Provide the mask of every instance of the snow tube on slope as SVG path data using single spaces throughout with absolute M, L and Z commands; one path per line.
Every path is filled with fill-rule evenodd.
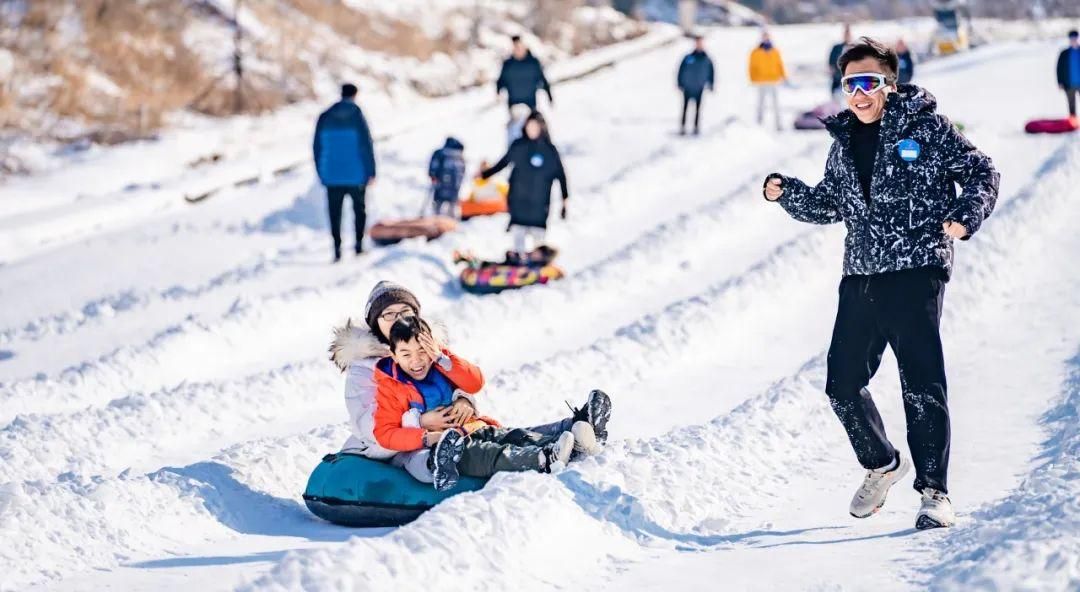
M 461 202 L 461 214 L 463 221 L 473 217 L 491 215 L 508 212 L 508 206 L 505 199 L 488 201 L 468 200 Z
M 384 222 L 380 222 L 371 227 L 369 235 L 376 244 L 382 246 L 394 244 L 402 240 L 411 238 L 424 237 L 430 240 L 437 238 L 447 232 L 455 230 L 458 223 L 452 218 L 441 216 L 431 216 L 413 219 Z
M 533 285 L 545 284 L 553 280 L 561 279 L 564 275 L 561 269 L 550 263 L 542 266 L 511 265 L 500 263 L 489 263 L 476 267 L 469 267 L 463 270 L 460 275 L 460 282 L 465 291 L 476 294 L 492 294 L 501 292 L 508 289 L 515 289 Z
M 1051 119 L 1033 120 L 1026 123 L 1024 131 L 1030 134 L 1045 133 L 1057 134 L 1055 133 L 1069 133 L 1077 130 L 1079 126 L 1077 120 L 1069 118 L 1063 119 Z
M 303 497 L 308 509 L 318 517 L 336 524 L 357 527 L 376 527 L 399 526 L 414 520 L 424 512 L 447 498 L 459 493 L 481 489 L 487 480 L 463 476 L 452 490 L 437 492 L 433 486 L 416 480 L 403 469 L 384 462 L 349 453 L 337 453 L 326 455 L 310 476 Z
M 798 117 L 794 124 L 795 129 L 800 130 L 815 130 L 826 129 L 822 119 L 841 113 L 842 109 L 837 103 L 829 102 L 820 105 L 809 111 L 805 112 Z
M 557 249 L 543 245 L 530 253 L 531 262 L 525 264 L 485 261 L 469 253 L 454 253 L 454 263 L 464 263 L 468 266 L 459 275 L 460 282 L 465 291 L 476 294 L 494 294 L 509 289 L 515 289 L 560 279 L 565 276 L 561 269 L 552 264 L 558 253 Z
M 485 180 L 474 180 L 473 186 L 468 199 L 461 203 L 461 219 L 468 219 L 472 217 L 497 214 L 507 212 L 508 208 L 507 202 L 509 189 L 509 185 L 504 181 L 491 179 Z

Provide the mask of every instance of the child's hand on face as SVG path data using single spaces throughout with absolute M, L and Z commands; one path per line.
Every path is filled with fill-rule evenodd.
M 422 333 L 418 338 L 419 343 L 423 349 L 429 356 L 434 363 L 442 356 L 442 347 L 429 333 Z

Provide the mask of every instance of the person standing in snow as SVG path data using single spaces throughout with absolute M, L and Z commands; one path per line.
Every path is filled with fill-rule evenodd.
M 431 180 L 434 208 L 434 215 L 460 218 L 459 197 L 460 189 L 465 176 L 464 145 L 454 137 L 448 137 L 445 141 L 443 147 L 434 152 L 429 163 L 429 176 Z
M 540 113 L 534 111 L 527 120 L 524 128 L 525 134 L 511 145 L 508 151 L 496 164 L 480 173 L 481 179 L 488 179 L 508 166 L 513 166 L 509 181 L 508 207 L 510 215 L 509 231 L 513 234 L 513 250 L 507 255 L 507 264 L 526 264 L 530 262 L 530 251 L 544 243 L 550 210 L 552 187 L 555 181 L 559 182 L 562 193 L 561 218 L 565 220 L 567 216 L 568 189 L 565 171 L 558 151 L 551 141 L 546 122 Z M 532 242 L 531 249 L 527 242 L 531 237 Z
M 314 136 L 313 149 L 315 166 L 321 182 L 326 188 L 335 263 L 341 259 L 341 241 L 340 229 L 344 200 L 347 195 L 352 199 L 355 228 L 355 254 L 362 254 L 362 240 L 366 223 L 365 200 L 366 187 L 374 183 L 376 174 L 373 141 L 370 131 L 361 109 L 355 102 L 358 90 L 354 84 L 343 84 L 341 91 L 341 100 L 333 105 L 319 116 Z
M 699 134 L 700 114 L 702 97 L 706 89 L 712 91 L 714 86 L 714 69 L 712 61 L 705 51 L 704 40 L 700 34 L 694 37 L 695 45 L 694 50 L 683 58 L 678 71 L 677 80 L 678 87 L 683 95 L 683 103 L 679 134 L 684 136 L 688 109 L 691 101 L 694 105 L 694 135 Z
M 909 84 L 913 79 L 915 67 L 914 58 L 904 39 L 900 37 L 896 43 L 896 49 L 898 60 L 898 84 Z
M 844 24 L 842 41 L 832 46 L 828 59 L 828 70 L 831 78 L 830 87 L 830 96 L 836 103 L 843 103 L 843 95 L 840 90 L 840 81 L 842 77 L 842 73 L 838 65 L 838 61 L 843 52 L 852 43 L 852 36 L 850 24 Z
M 1059 88 L 1065 92 L 1070 116 L 1075 119 L 1077 115 L 1077 96 L 1080 92 L 1080 32 L 1073 30 L 1068 33 L 1069 46 L 1059 54 L 1056 67 L 1056 75 Z
M 374 435 L 375 391 L 375 368 L 378 360 L 390 355 L 389 338 L 391 327 L 399 320 L 418 316 L 422 308 L 415 294 L 399 284 L 385 280 L 377 283 L 368 296 L 363 312 L 364 326 L 354 325 L 351 319 L 333 330 L 333 339 L 329 348 L 330 359 L 345 376 L 344 395 L 350 434 L 341 451 L 392 463 L 403 468 L 415 478 L 426 483 L 433 483 L 432 471 L 428 463 L 430 451 L 426 450 L 403 454 L 380 446 Z M 591 392 L 583 407 L 572 409 L 573 415 L 552 423 L 528 428 L 532 432 L 550 435 L 570 431 L 575 421 L 587 421 L 596 427 L 595 433 L 602 443 L 607 439 L 606 423 L 610 408 L 610 400 L 600 391 Z M 476 401 L 469 395 L 462 393 L 457 395 L 448 407 L 428 411 L 420 415 L 420 426 L 427 431 L 440 432 L 458 426 L 477 413 Z M 448 342 L 447 329 L 442 325 L 433 321 L 430 325 L 432 338 L 443 345 Z
M 757 121 L 759 125 L 763 124 L 765 104 L 766 100 L 771 100 L 773 109 L 775 124 L 778 131 L 782 129 L 778 101 L 777 87 L 787 79 L 783 62 L 779 50 L 773 46 L 768 32 L 763 30 L 760 44 L 751 52 L 749 62 L 749 76 L 751 83 L 758 88 L 758 98 Z
M 866 37 L 847 49 L 839 59 L 849 109 L 825 121 L 834 139 L 822 181 L 814 187 L 776 172 L 765 179 L 764 198 L 778 203 L 796 220 L 818 224 L 845 223 L 847 231 L 838 309 L 828 356 L 826 391 L 833 409 L 847 433 L 858 460 L 867 472 L 848 509 L 854 517 L 867 518 L 883 506 L 888 490 L 915 464 L 914 488 L 923 495 L 915 526 L 920 529 L 950 526 L 956 519 L 947 494 L 950 430 L 943 351 L 939 330 L 945 285 L 953 267 L 953 241 L 971 239 L 995 207 L 1000 177 L 989 157 L 975 148 L 945 117 L 935 112 L 936 100 L 926 90 L 912 85 L 896 85 L 898 59 L 893 49 Z M 900 372 L 911 460 L 900 453 L 886 437 L 884 424 L 866 387 L 879 366 L 886 344 L 893 350 Z
M 516 105 L 525 105 L 532 111 L 537 109 L 536 93 L 541 90 L 547 93 L 549 104 L 553 104 L 553 98 L 548 80 L 539 61 L 527 48 L 520 36 L 515 35 L 511 39 L 513 44 L 512 55 L 503 62 L 499 77 L 496 82 L 497 94 L 501 94 L 505 89 L 508 100 L 508 109 L 512 109 Z

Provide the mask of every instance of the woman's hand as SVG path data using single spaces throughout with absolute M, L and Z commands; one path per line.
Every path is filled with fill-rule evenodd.
M 443 407 L 423 413 L 420 417 L 420 426 L 424 429 L 430 431 L 439 431 L 455 426 L 452 413 L 453 407 Z
M 457 426 L 463 425 L 475 417 L 475 409 L 470 401 L 463 397 L 455 400 L 451 406 L 447 408 L 449 411 L 449 419 Z

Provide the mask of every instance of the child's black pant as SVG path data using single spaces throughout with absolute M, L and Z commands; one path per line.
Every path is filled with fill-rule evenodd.
M 915 490 L 931 487 L 946 493 L 950 440 L 950 423 L 947 404 L 947 388 L 939 329 L 946 278 L 944 270 L 933 266 L 879 274 L 846 276 L 840 283 L 838 309 L 828 356 L 827 392 L 832 408 L 843 425 L 859 462 L 867 469 L 884 467 L 893 461 L 897 452 L 887 438 L 881 417 L 866 387 L 878 368 L 886 345 L 891 346 L 899 368 L 907 426 L 907 438 L 916 473 Z
M 500 471 L 515 471 L 542 470 L 542 448 L 556 441 L 563 432 L 544 434 L 520 428 L 509 428 L 489 426 L 475 431 L 467 438 L 462 457 L 458 464 L 458 468 L 462 475 L 481 477 L 489 477 Z

